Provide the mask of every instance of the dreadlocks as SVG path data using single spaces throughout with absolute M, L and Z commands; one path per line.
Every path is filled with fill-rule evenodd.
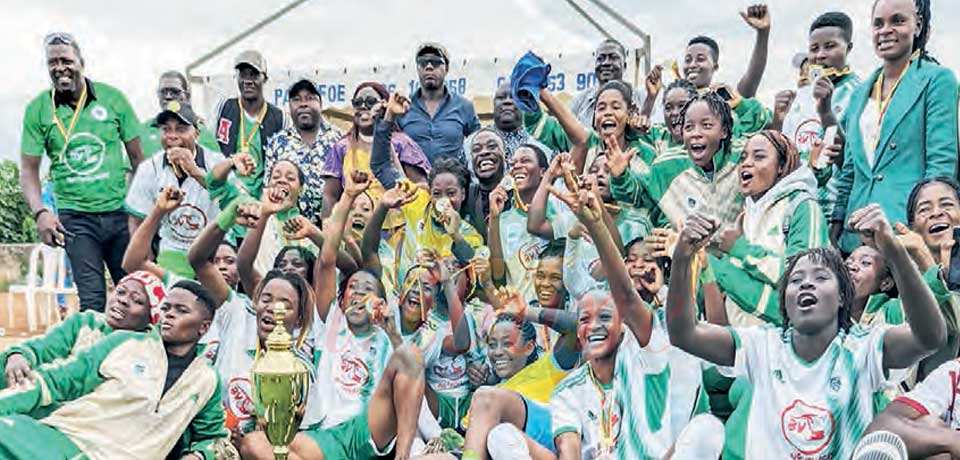
M 697 94 L 687 102 L 681 111 L 681 116 L 685 125 L 687 112 L 692 105 L 698 102 L 702 102 L 706 104 L 711 112 L 720 120 L 721 126 L 726 132 L 725 137 L 720 141 L 719 150 L 724 151 L 729 150 L 732 139 L 734 124 L 732 112 L 729 104 L 713 91 L 708 91 L 701 94 Z
M 798 253 L 788 259 L 787 264 L 779 282 L 778 292 L 779 296 L 779 308 L 780 314 L 783 319 L 783 330 L 785 334 L 791 327 L 791 322 L 786 309 L 786 289 L 790 276 L 798 262 L 807 256 L 812 262 L 820 264 L 832 272 L 837 279 L 840 297 L 840 305 L 838 311 L 838 326 L 840 330 L 847 331 L 853 324 L 851 317 L 852 304 L 855 296 L 854 286 L 842 255 L 835 249 L 831 247 L 820 247 Z

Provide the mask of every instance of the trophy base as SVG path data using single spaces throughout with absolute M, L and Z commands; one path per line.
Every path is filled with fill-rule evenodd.
M 288 460 L 289 456 L 289 446 L 274 446 L 273 448 L 274 452 L 274 456 L 275 460 Z

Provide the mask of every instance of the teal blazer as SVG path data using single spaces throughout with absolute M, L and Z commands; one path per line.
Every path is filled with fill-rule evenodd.
M 844 160 L 838 180 L 838 198 L 832 220 L 844 222 L 844 231 L 838 244 L 847 253 L 860 245 L 859 236 L 847 229 L 847 220 L 851 213 L 869 204 L 878 203 L 892 222 L 906 222 L 906 206 L 908 197 L 915 184 L 922 179 L 941 176 L 956 177 L 958 159 L 958 82 L 952 71 L 927 60 L 915 59 L 910 65 L 894 94 L 883 119 L 873 167 L 868 164 L 865 152 L 867 148 L 860 129 L 860 119 L 867 103 L 877 103 L 870 93 L 882 69 L 878 69 L 855 90 L 841 123 L 845 134 Z

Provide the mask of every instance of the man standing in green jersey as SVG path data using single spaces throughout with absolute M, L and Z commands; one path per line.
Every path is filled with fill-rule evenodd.
M 188 79 L 180 72 L 175 70 L 169 70 L 160 75 L 158 84 L 157 95 L 161 112 L 165 110 L 169 103 L 175 101 L 181 104 L 190 104 L 192 95 Z M 156 122 L 156 118 L 151 118 L 142 124 L 142 135 L 141 140 L 145 159 L 149 159 L 153 155 L 163 149 L 161 145 L 161 131 Z M 199 129 L 199 136 L 197 141 L 206 151 L 219 152 L 220 148 L 212 132 L 200 120 Z
M 116 88 L 84 78 L 84 61 L 77 41 L 69 34 L 55 33 L 47 36 L 44 46 L 52 88 L 43 91 L 30 102 L 25 111 L 21 147 L 21 184 L 24 196 L 35 218 L 42 241 L 49 246 L 64 246 L 72 266 L 82 308 L 103 311 L 105 300 L 104 262 L 108 266 L 112 279 L 117 283 L 124 275 L 121 264 L 129 238 L 126 213 L 123 208 L 129 174 L 133 174 L 143 157 L 139 138 L 140 124 L 126 97 Z M 50 171 L 59 218 L 42 204 L 39 171 L 44 154 L 50 159 Z

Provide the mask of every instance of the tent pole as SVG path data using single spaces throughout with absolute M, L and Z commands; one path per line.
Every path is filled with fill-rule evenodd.
M 578 5 L 572 0 L 565 0 L 568 5 L 572 8 L 582 17 L 602 34 L 606 38 L 610 39 L 614 39 L 612 35 L 606 30 L 588 13 Z
M 227 40 L 212 50 L 206 53 L 186 66 L 185 73 L 188 78 L 193 78 L 192 71 L 196 68 L 217 56 L 227 49 L 241 40 L 254 33 L 278 19 L 295 8 L 306 2 L 308 0 L 294 0 L 279 10 L 264 18 L 253 25 Z

